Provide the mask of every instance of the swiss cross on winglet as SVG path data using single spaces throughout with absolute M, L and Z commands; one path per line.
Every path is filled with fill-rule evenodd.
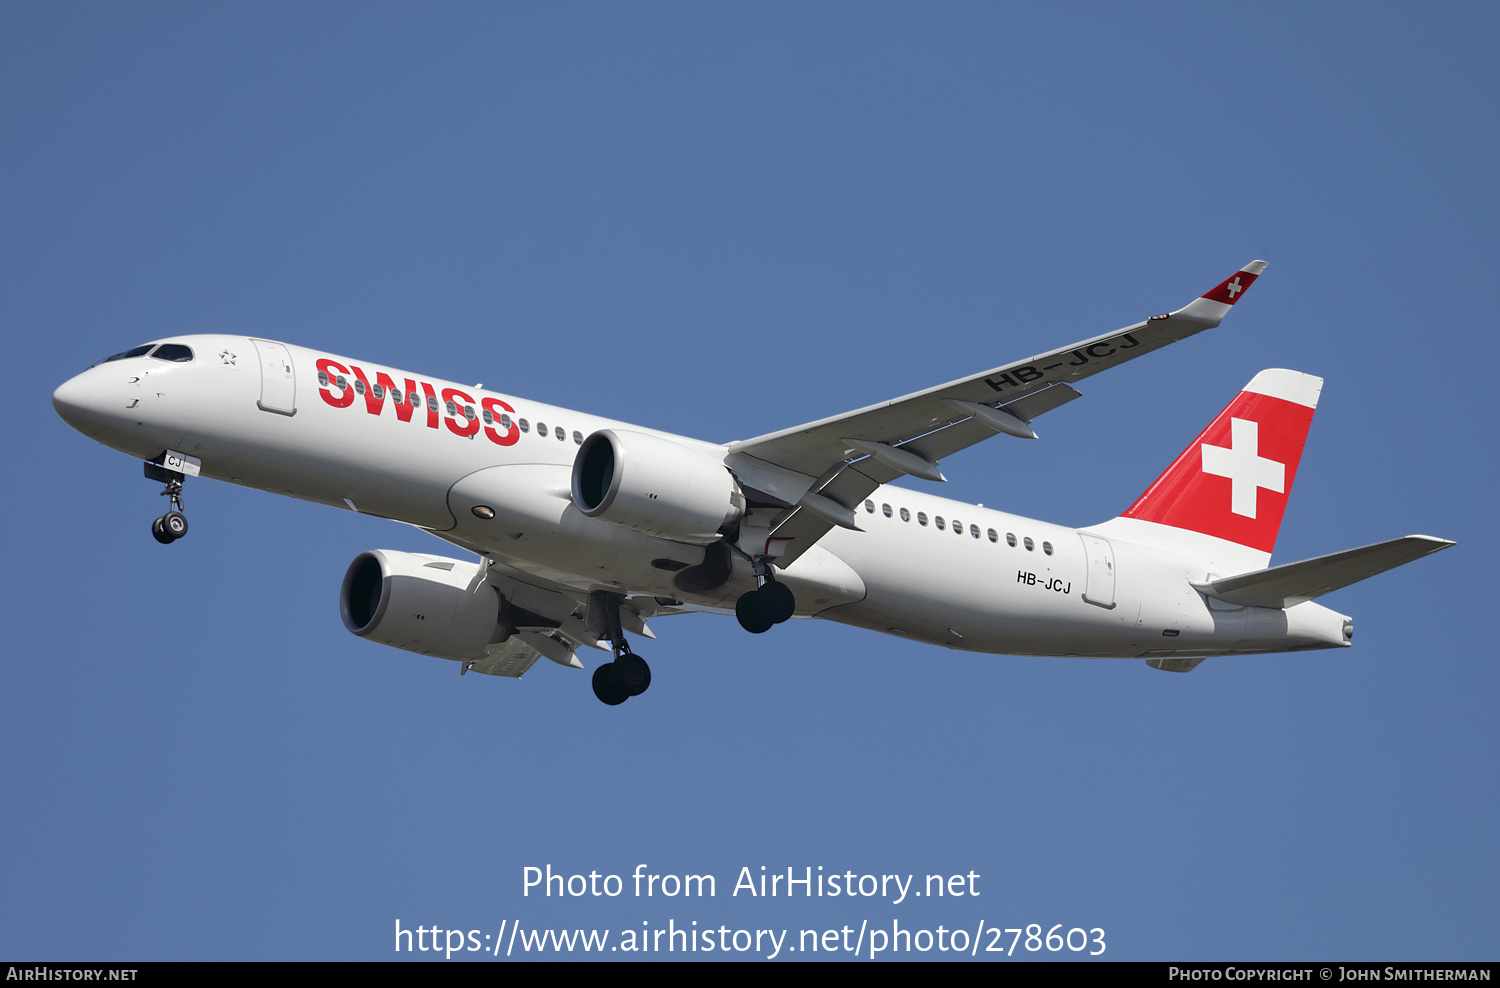
M 1250 263 L 1210 291 L 1204 294 L 1202 298 L 1232 306 L 1266 268 L 1266 262 L 1258 260 Z

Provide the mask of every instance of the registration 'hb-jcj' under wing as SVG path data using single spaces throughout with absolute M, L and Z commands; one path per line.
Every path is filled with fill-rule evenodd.
M 378 549 L 360 554 L 347 570 L 339 600 L 347 629 L 373 641 L 461 663 L 461 671 L 519 678 L 540 658 L 578 669 L 581 645 L 609 652 L 591 678 L 598 699 L 613 705 L 646 691 L 652 674 L 626 635 L 653 637 L 648 619 L 691 610 L 733 611 L 744 630 L 759 634 L 794 616 L 823 618 L 947 647 L 988 653 L 1143 658 L 1155 668 L 1185 673 L 1209 656 L 1347 647 L 1353 621 L 1313 598 L 1453 544 L 1420 534 L 1271 568 L 1270 558 L 1321 388 L 1320 378 L 1289 370 L 1261 370 L 1123 515 L 1077 530 L 890 485 L 903 475 L 940 483 L 942 458 L 995 435 L 1034 439 L 1036 418 L 1079 396 L 1079 380 L 1218 325 L 1266 267 L 1256 260 L 1183 308 L 1059 349 L 859 410 L 743 441 L 715 444 L 267 339 L 220 335 L 182 336 L 137 346 L 104 360 L 56 389 L 53 406 L 78 432 L 144 461 L 146 476 L 163 484 L 174 509 L 151 523 L 155 540 L 167 545 L 188 533 L 180 497 L 187 478 L 203 476 L 410 523 L 474 554 L 478 561 Z

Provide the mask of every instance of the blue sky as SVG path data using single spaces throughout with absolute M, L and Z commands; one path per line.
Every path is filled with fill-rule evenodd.
M 60 959 L 379 959 L 393 957 L 393 926 L 625 928 L 691 923 L 738 928 L 1073 926 L 1106 930 L 1109 959 L 1495 958 L 1496 652 L 1488 637 L 1496 417 L 1484 376 L 1494 335 L 1496 11 L 1488 5 L 549 4 L 10 4 L 0 11 L 0 303 L 16 390 L 3 433 L 11 479 L 0 773 L 0 955 Z M 1360 629 L 1349 652 L 1211 660 L 1186 677 L 1118 663 L 965 655 L 814 621 L 751 637 L 723 617 L 657 621 L 651 693 L 613 710 L 594 701 L 585 676 L 544 664 L 519 683 L 457 675 L 455 666 L 359 641 L 340 626 L 335 599 L 345 566 L 368 547 L 444 552 L 442 543 L 402 526 L 205 481 L 188 485 L 189 539 L 165 549 L 146 530 L 162 505 L 137 464 L 74 433 L 50 410 L 51 389 L 100 357 L 157 336 L 213 330 L 281 339 L 713 440 L 744 438 L 904 393 L 1176 309 L 1254 257 L 1272 266 L 1221 328 L 1084 383 L 1084 397 L 1040 420 L 1041 442 L 995 440 L 945 460 L 949 496 L 1076 526 L 1120 512 L 1258 369 L 1282 366 L 1327 378 L 1275 556 L 1283 562 L 1414 532 L 1457 538 L 1459 547 L 1326 598 Z M 938 900 L 761 900 L 728 894 L 741 867 L 867 874 L 979 873 L 979 897 Z M 720 895 L 702 900 L 522 897 L 524 866 L 627 876 L 642 862 L 655 874 L 713 873 Z

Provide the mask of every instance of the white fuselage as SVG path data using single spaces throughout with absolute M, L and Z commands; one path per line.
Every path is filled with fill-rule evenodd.
M 571 472 L 580 441 L 599 429 L 630 429 L 723 456 L 726 448 L 532 401 L 284 344 L 231 336 L 189 336 L 169 340 L 192 348 L 194 359 L 182 364 L 140 356 L 98 364 L 60 387 L 53 401 L 68 422 L 101 443 L 146 460 L 170 449 L 200 459 L 203 476 L 414 524 L 534 577 L 576 588 L 675 598 L 691 608 L 726 610 L 756 582 L 749 563 L 737 557 L 729 582 L 703 595 L 685 594 L 673 585 L 673 571 L 702 562 L 704 546 L 668 541 L 584 515 L 571 500 Z M 888 485 L 854 508 L 862 531 L 834 528 L 781 575 L 797 594 L 797 612 L 954 648 L 997 653 L 1115 657 L 1226 654 L 1343 646 L 1345 617 L 1311 602 L 1283 610 L 1230 605 L 1196 592 L 1189 582 L 1224 576 L 1208 558 L 1124 540 L 1106 524 L 1093 534 Z M 392 390 L 419 395 L 420 405 L 394 403 Z M 347 388 L 321 384 L 319 374 L 346 377 Z M 494 513 L 483 519 L 471 509 L 483 505 Z

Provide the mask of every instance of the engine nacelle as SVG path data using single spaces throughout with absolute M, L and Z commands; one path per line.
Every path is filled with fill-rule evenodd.
M 482 659 L 486 645 L 504 639 L 508 626 L 501 623 L 501 599 L 497 591 L 482 578 L 478 564 L 431 555 L 377 549 L 359 554 L 346 572 L 340 595 L 340 610 L 345 627 L 356 635 L 401 649 L 451 659 Z
M 619 430 L 599 430 L 585 439 L 575 459 L 572 476 L 572 502 L 583 514 L 654 536 L 685 543 L 704 544 L 715 542 L 744 513 L 745 499 L 735 479 L 719 458 L 702 450 L 648 434 Z

